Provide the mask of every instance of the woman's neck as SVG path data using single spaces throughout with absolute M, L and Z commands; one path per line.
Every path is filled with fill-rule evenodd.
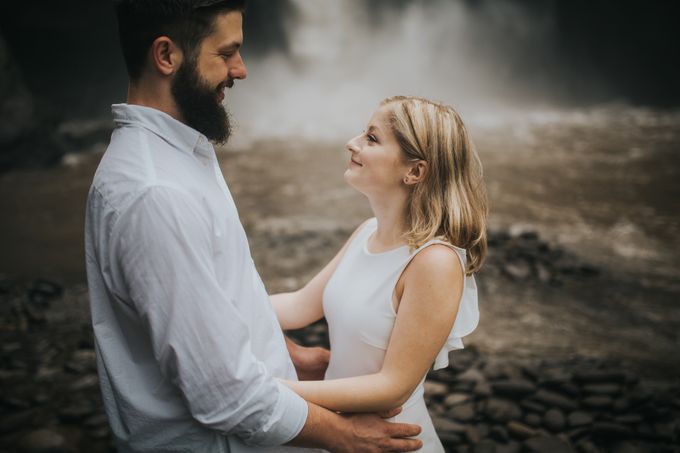
M 373 212 L 377 220 L 377 229 L 372 239 L 372 249 L 377 252 L 389 250 L 405 244 L 404 235 L 407 230 L 406 220 L 407 194 L 405 193 L 385 198 L 369 197 L 369 202 Z

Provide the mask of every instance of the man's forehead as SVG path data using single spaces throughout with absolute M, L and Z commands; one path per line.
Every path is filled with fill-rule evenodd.
M 210 42 L 210 44 L 216 47 L 239 47 L 243 42 L 242 19 L 242 13 L 238 11 L 231 11 L 225 13 L 219 14 L 215 19 L 213 31 L 205 40 Z

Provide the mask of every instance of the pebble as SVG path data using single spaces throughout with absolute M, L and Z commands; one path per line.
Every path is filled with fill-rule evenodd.
M 78 391 L 90 389 L 98 387 L 99 382 L 97 374 L 90 374 L 83 376 L 72 383 L 69 387 L 71 391 Z
M 444 404 L 448 407 L 452 407 L 460 404 L 465 403 L 471 400 L 471 396 L 467 394 L 463 393 L 453 393 L 447 396 L 446 396 L 444 400 Z
M 506 380 L 492 383 L 491 386 L 494 392 L 495 393 L 502 396 L 506 396 L 517 399 L 520 399 L 535 392 L 537 388 L 534 384 L 526 380 Z
M 582 400 L 582 404 L 586 407 L 594 409 L 606 409 L 612 407 L 613 401 L 611 397 L 604 395 L 597 395 L 595 396 L 591 396 L 587 397 Z
M 521 401 L 520 406 L 529 411 L 531 411 L 539 413 L 543 413 L 546 411 L 546 407 L 544 405 L 528 400 L 525 400 Z
M 510 441 L 509 435 L 506 428 L 502 426 L 496 425 L 491 428 L 489 433 L 490 437 L 497 441 L 504 443 Z
M 448 433 L 465 434 L 465 426 L 461 424 L 443 417 L 433 416 L 431 418 L 435 429 L 437 433 Z
M 441 397 L 449 393 L 448 385 L 442 383 L 431 381 L 426 381 L 424 384 L 424 391 L 427 396 L 435 398 L 437 397 Z
M 570 427 L 578 427 L 582 426 L 589 425 L 594 421 L 591 415 L 585 412 L 581 411 L 575 411 L 570 413 L 568 417 L 568 423 Z
M 21 450 L 27 453 L 37 453 L 60 452 L 67 450 L 66 439 L 60 434 L 50 429 L 40 429 L 29 433 L 22 437 L 19 443 Z
M 556 393 L 542 389 L 530 397 L 533 399 L 548 406 L 554 406 L 567 411 L 575 410 L 578 406 L 575 401 L 571 399 Z
M 524 421 L 525 421 L 527 425 L 529 425 L 533 427 L 538 427 L 542 425 L 542 418 L 538 415 L 533 413 L 529 413 L 525 415 Z
M 613 382 L 620 383 L 625 382 L 627 378 L 626 374 L 621 372 L 605 371 L 593 370 L 591 371 L 582 371 L 574 373 L 574 380 L 579 382 L 588 384 L 593 383 L 606 383 Z
M 524 443 L 526 449 L 531 452 L 540 453 L 575 453 L 575 451 L 572 447 L 555 437 L 549 436 L 539 436 L 528 439 Z
M 471 403 L 465 403 L 453 407 L 448 413 L 448 414 L 452 419 L 464 422 L 468 422 L 474 419 L 476 415 L 475 406 Z
M 498 398 L 490 398 L 486 403 L 484 409 L 484 413 L 489 419 L 500 423 L 504 423 L 513 420 L 517 420 L 521 418 L 522 412 L 518 405 L 512 401 Z
M 550 409 L 545 413 L 544 418 L 544 425 L 551 431 L 555 432 L 559 432 L 563 430 L 566 426 L 566 422 L 564 414 L 558 409 Z
M 536 430 L 520 422 L 514 421 L 510 421 L 506 426 L 510 434 L 520 439 L 525 439 L 533 437 L 537 434 Z
M 496 453 L 519 453 L 522 446 L 518 443 L 513 441 L 511 441 L 505 444 L 497 444 L 496 447 Z
M 495 453 L 496 451 L 496 445 L 493 441 L 489 440 L 482 440 L 473 447 L 473 453 Z
M 589 394 L 602 395 L 615 395 L 619 394 L 621 390 L 621 386 L 617 384 L 607 383 L 601 384 L 590 384 L 583 387 L 584 392 Z

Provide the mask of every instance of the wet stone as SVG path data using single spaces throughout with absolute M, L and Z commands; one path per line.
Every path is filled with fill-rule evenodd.
M 22 437 L 19 443 L 21 450 L 27 453 L 36 453 L 59 452 L 67 450 L 66 440 L 61 434 L 49 429 L 42 429 L 33 431 Z
M 525 415 L 524 420 L 525 421 L 527 425 L 534 427 L 538 427 L 542 425 L 542 420 L 541 416 L 538 415 L 533 413 L 530 413 Z
M 520 402 L 520 406 L 526 410 L 531 411 L 538 413 L 543 413 L 546 411 L 546 407 L 544 405 L 528 400 L 524 400 Z
M 622 437 L 626 437 L 632 433 L 627 426 L 615 423 L 609 422 L 595 422 L 592 426 L 592 431 L 594 435 L 603 437 L 607 437 L 615 439 L 619 439 Z
M 538 391 L 538 392 L 531 396 L 532 399 L 547 406 L 552 407 L 557 407 L 564 410 L 575 410 L 577 406 L 576 402 L 571 399 L 557 393 L 556 393 L 542 389 Z
M 470 403 L 465 403 L 453 407 L 448 413 L 450 417 L 456 420 L 465 422 L 472 421 L 475 417 L 476 413 L 475 409 L 474 404 Z
M 457 422 L 446 419 L 446 418 L 434 416 L 432 419 L 433 424 L 436 431 L 439 435 L 446 433 L 452 433 L 461 434 L 465 433 L 465 426 Z
M 488 382 L 484 381 L 480 381 L 476 383 L 474 387 L 473 392 L 476 396 L 482 397 L 486 397 L 491 396 L 492 392 L 492 389 Z
M 640 423 L 643 421 L 643 417 L 637 414 L 627 414 L 623 415 L 617 416 L 613 419 L 616 423 L 629 424 L 635 424 Z
M 601 451 L 593 442 L 588 439 L 583 439 L 575 444 L 578 451 L 582 453 L 601 453 Z
M 473 398 L 469 395 L 464 393 L 453 393 L 449 395 L 444 399 L 444 404 L 448 407 L 452 407 L 469 401 Z
M 612 407 L 613 401 L 611 397 L 604 395 L 598 395 L 596 396 L 590 396 L 583 399 L 582 402 L 583 406 L 594 409 L 606 409 Z
M 446 384 L 441 383 L 429 381 L 425 381 L 424 386 L 424 391 L 427 396 L 435 398 L 437 397 L 441 397 L 447 394 L 449 390 Z
M 524 261 L 514 261 L 516 262 L 505 263 L 502 267 L 504 273 L 512 279 L 517 280 L 523 280 L 527 279 L 531 276 L 532 272 L 531 266 L 528 262 Z
M 486 381 L 486 378 L 482 372 L 474 368 L 470 368 L 457 376 L 456 379 L 459 381 L 471 381 L 475 383 L 482 381 Z
M 88 403 L 84 402 L 78 402 L 66 406 L 58 411 L 58 417 L 62 420 L 66 422 L 74 422 L 79 421 L 93 413 L 94 409 L 92 405 Z
M 575 451 L 572 447 L 555 437 L 547 436 L 537 436 L 539 437 L 534 437 L 524 442 L 526 449 L 531 452 L 540 453 L 575 453 Z
M 25 410 L 27 411 L 20 412 L 10 415 L 2 417 L 2 423 L 0 423 L 0 433 L 8 433 L 15 432 L 21 429 L 31 426 L 34 416 L 34 412 L 31 410 Z
M 504 423 L 513 420 L 517 420 L 521 418 L 522 412 L 518 405 L 511 401 L 498 398 L 491 398 L 486 403 L 484 407 L 484 413 L 489 419 L 500 423 Z
M 550 409 L 545 413 L 544 418 L 544 424 L 550 431 L 557 432 L 561 431 L 565 428 L 566 424 L 564 414 L 560 410 L 556 409 Z
M 98 428 L 104 426 L 108 426 L 108 420 L 105 414 L 101 413 L 102 414 L 96 414 L 91 416 L 84 420 L 83 426 L 90 429 Z
M 496 453 L 519 453 L 521 449 L 521 445 L 519 443 L 512 441 L 509 442 L 505 444 L 497 444 L 496 447 Z
M 533 437 L 537 434 L 536 430 L 528 426 L 523 423 L 515 421 L 510 421 L 506 426 L 510 435 L 517 438 L 521 439 L 525 439 Z
M 494 442 L 490 440 L 482 440 L 473 447 L 472 452 L 475 453 L 496 453 L 496 446 Z
M 570 413 L 568 417 L 568 423 L 570 427 L 578 427 L 588 425 L 592 423 L 593 419 L 591 415 L 585 412 L 581 411 L 575 411 Z
M 618 395 L 621 391 L 621 386 L 617 384 L 607 383 L 601 384 L 590 384 L 583 387 L 584 392 L 588 394 L 601 395 Z
M 620 442 L 615 445 L 611 450 L 612 453 L 647 453 L 648 449 L 630 442 Z
M 579 382 L 590 384 L 591 383 L 608 383 L 612 382 L 621 383 L 626 381 L 626 374 L 619 372 L 593 370 L 591 371 L 586 371 L 576 372 L 574 375 L 574 379 Z
M 493 439 L 499 442 L 506 442 L 510 439 L 508 434 L 507 429 L 501 426 L 495 425 L 490 429 L 489 436 Z
M 468 442 L 474 445 L 481 441 L 481 437 L 480 430 L 475 426 L 471 426 L 469 425 L 465 427 L 465 436 Z
M 99 382 L 97 374 L 88 374 L 78 379 L 72 383 L 69 387 L 71 391 L 78 391 L 90 389 L 97 387 Z
M 506 396 L 511 398 L 520 399 L 535 392 L 537 387 L 529 381 L 525 380 L 506 380 L 492 383 L 491 385 L 495 394 L 502 396 Z
M 622 412 L 627 410 L 631 405 L 629 400 L 625 398 L 619 398 L 615 399 L 612 405 L 612 409 L 617 412 Z

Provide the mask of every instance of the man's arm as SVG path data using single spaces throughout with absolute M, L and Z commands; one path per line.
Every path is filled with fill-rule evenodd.
M 212 223 L 210 217 L 191 196 L 180 189 L 156 186 L 148 188 L 121 214 L 111 232 L 112 262 L 105 264 L 111 266 L 117 288 L 125 293 L 119 298 L 130 303 L 148 330 L 152 349 L 161 373 L 181 391 L 191 414 L 202 425 L 226 434 L 238 436 L 246 442 L 255 445 L 281 445 L 298 435 L 307 417 L 307 405 L 304 400 L 277 382 L 268 372 L 264 364 L 252 354 L 248 325 L 233 302 L 235 295 L 220 286 L 213 265 Z M 135 366 L 155 366 L 150 363 Z
M 299 380 L 323 380 L 330 360 L 330 351 L 321 347 L 305 347 L 298 344 L 293 341 L 289 337 L 285 336 L 286 345 L 290 356 L 295 368 Z
M 336 453 L 357 453 L 407 452 L 419 449 L 423 446 L 420 440 L 408 438 L 418 435 L 422 430 L 416 425 L 387 422 L 376 415 L 371 414 L 341 415 L 317 406 L 309 402 L 308 417 L 304 427 L 300 433 L 289 445 L 301 447 L 320 447 Z M 395 410 L 384 415 L 391 418 L 401 411 Z

